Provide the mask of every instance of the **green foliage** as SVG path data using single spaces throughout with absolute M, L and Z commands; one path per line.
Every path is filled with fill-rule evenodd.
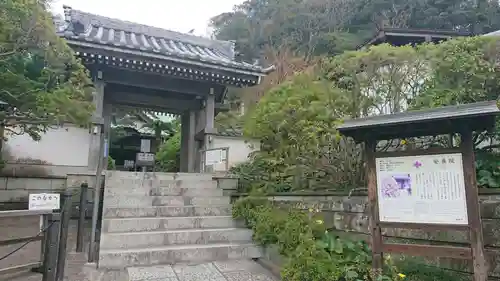
M 292 209 L 287 210 L 273 207 L 269 200 L 261 195 L 238 199 L 233 205 L 233 218 L 244 220 L 254 233 L 254 240 L 262 245 L 277 245 L 280 254 L 286 258 L 286 262 L 282 269 L 282 279 L 292 281 L 344 281 L 373 280 L 370 274 L 371 262 L 371 253 L 366 243 L 348 241 L 333 236 L 326 231 L 322 219 L 316 214 L 306 214 L 300 211 Z M 399 280 L 394 266 L 388 264 L 382 280 Z
M 115 160 L 110 156 L 108 156 L 107 159 L 107 170 L 114 170 L 116 169 Z
M 396 260 L 397 265 L 399 270 L 407 275 L 406 281 L 465 281 L 470 280 L 470 276 L 471 275 L 444 269 L 426 264 L 424 258 L 411 258 L 403 257 L 403 258 Z
M 88 124 L 93 108 L 91 101 L 92 86 L 85 68 L 75 57 L 71 49 L 66 45 L 65 41 L 57 36 L 52 21 L 47 5 L 47 1 L 31 1 L 7 0 L 0 3 L 0 100 L 9 104 L 9 109 L 0 113 L 0 119 L 5 121 L 5 130 L 7 134 L 28 134 L 36 140 L 40 139 L 40 133 L 44 131 L 49 127 L 64 122 L 69 122 L 84 126 Z
M 180 154 L 181 136 L 180 132 L 178 132 L 160 146 L 159 150 L 156 155 L 156 166 L 159 171 L 168 172 L 178 172 L 180 167 Z
M 477 182 L 479 187 L 488 188 L 500 188 L 500 153 L 496 152 L 480 152 L 476 154 L 476 168 Z
M 239 166 L 239 171 L 248 174 L 252 173 L 254 177 L 247 177 L 243 182 L 252 182 L 253 186 L 259 185 L 263 189 L 282 191 L 310 188 L 315 189 L 328 187 L 333 188 L 330 183 L 335 182 L 337 187 L 345 184 L 364 180 L 353 173 L 339 173 L 339 171 L 356 171 L 360 168 L 358 151 L 353 148 L 357 146 L 348 140 L 339 138 L 336 128 L 345 112 L 347 107 L 344 91 L 333 87 L 326 81 L 318 78 L 315 74 L 301 74 L 290 81 L 282 84 L 267 93 L 246 119 L 244 130 L 246 136 L 261 140 L 261 150 L 255 155 L 251 164 Z
M 348 102 L 345 114 L 352 118 L 365 117 L 369 115 L 395 113 L 404 111 L 419 92 L 424 78 L 427 73 L 427 66 L 423 58 L 421 49 L 417 49 L 410 46 L 396 47 L 387 44 L 384 44 L 357 51 L 348 51 L 341 55 L 323 60 L 321 75 L 332 82 L 335 86 L 343 89 Z
M 271 192 L 269 191 L 282 192 L 292 190 L 293 184 L 291 177 L 281 172 L 283 170 L 283 166 L 279 162 L 274 160 L 266 154 L 258 152 L 251 155 L 251 161 L 241 163 L 231 168 L 230 172 L 234 175 L 238 176 L 239 182 L 239 188 L 238 192 L 248 192 L 256 190 Z
M 240 176 L 242 192 L 257 188 L 267 191 L 284 191 L 310 189 L 347 189 L 364 186 L 363 154 L 361 148 L 348 139 L 338 137 L 335 127 L 345 117 L 356 118 L 374 115 L 401 112 L 411 109 L 428 108 L 496 99 L 499 91 L 500 72 L 497 68 L 499 39 L 486 37 L 458 38 L 439 44 L 425 44 L 416 48 L 408 46 L 396 47 L 385 44 L 356 51 L 351 51 L 335 57 L 323 60 L 315 72 L 297 75 L 294 79 L 277 86 L 267 93 L 245 119 L 245 135 L 261 140 L 261 150 L 253 155 L 250 161 L 234 168 L 233 173 Z M 478 182 L 485 187 L 497 187 L 498 154 L 493 154 L 500 140 L 500 121 L 493 132 L 477 132 L 474 137 L 476 152 L 483 154 L 478 160 L 477 166 Z M 449 135 L 421 139 L 417 144 L 423 147 L 441 145 L 447 142 Z M 381 150 L 400 146 L 389 141 Z
M 307 58 L 320 55 L 335 55 L 347 50 L 352 50 L 372 37 L 377 30 L 383 28 L 400 28 L 472 32 L 478 34 L 494 31 L 500 29 L 500 4 L 496 1 L 467 1 L 445 0 L 438 1 L 420 0 L 411 1 L 401 0 L 364 0 L 360 1 L 346 0 L 301 1 L 291 0 L 248 0 L 234 8 L 233 12 L 224 13 L 211 19 L 215 37 L 222 40 L 236 40 L 236 48 L 241 58 L 250 62 L 255 59 L 264 58 L 263 51 L 267 48 L 279 50 L 286 46 L 294 52 Z
M 473 102 L 497 99 L 500 88 L 500 74 L 498 67 L 497 62 L 500 57 L 498 50 L 500 43 L 498 37 L 482 37 L 473 37 L 450 40 L 437 45 L 428 45 L 424 48 L 426 52 L 425 57 L 429 65 L 430 70 L 422 91 L 416 100 L 415 106 L 419 108 L 426 107 L 436 107 L 450 105 L 469 103 Z

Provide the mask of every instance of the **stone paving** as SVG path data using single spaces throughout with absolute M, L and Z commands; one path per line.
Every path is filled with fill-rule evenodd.
M 272 275 L 255 262 L 251 260 L 231 260 L 229 261 L 221 261 L 196 265 L 178 264 L 171 266 L 160 266 L 144 268 L 128 268 L 129 281 L 218 281 L 273 281 L 278 280 L 270 276 Z
M 68 241 L 68 250 L 65 273 L 65 281 L 275 281 L 279 280 L 268 271 L 252 260 L 236 260 L 208 263 L 196 265 L 178 264 L 171 266 L 138 267 L 120 271 L 97 270 L 95 264 L 88 264 L 85 253 L 75 253 L 76 239 L 76 221 L 72 221 Z M 26 237 L 38 234 L 39 217 L 26 217 L 22 219 L 0 219 L 1 232 L 0 230 L 0 240 L 18 237 Z M 33 242 L 11 256 L 0 261 L 0 269 L 12 266 L 33 262 L 37 262 L 40 258 L 40 242 Z M 42 281 L 41 274 L 26 272 L 7 276 L 0 276 L 0 281 Z M 0 257 L 4 256 L 21 245 L 0 246 Z

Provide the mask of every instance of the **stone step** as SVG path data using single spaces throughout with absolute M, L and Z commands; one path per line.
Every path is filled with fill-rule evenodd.
M 130 179 L 115 179 L 105 181 L 105 188 L 129 189 L 143 188 L 162 187 L 175 188 L 173 187 L 190 188 L 217 188 L 218 184 L 217 180 L 168 180 L 146 179 Z
M 190 263 L 198 263 L 208 261 L 219 261 L 231 259 L 258 258 L 262 257 L 262 251 L 260 247 L 250 243 L 241 244 L 237 243 L 220 243 L 216 244 L 196 245 L 175 245 L 152 248 L 132 249 L 104 250 L 100 250 L 99 263 L 99 268 L 118 269 L 122 269 L 132 266 L 147 266 L 163 264 Z
M 199 205 L 195 206 L 184 206 L 180 207 L 172 206 L 139 207 L 135 208 L 129 207 L 105 207 L 103 211 L 103 216 L 105 219 L 110 218 L 120 218 L 143 217 L 181 217 L 204 216 L 227 216 L 232 214 L 231 205 L 227 204 L 228 205 L 217 205 L 203 206 Z
M 106 171 L 105 176 L 106 180 L 125 179 L 141 179 L 146 178 L 146 179 L 169 180 L 209 180 L 213 179 L 214 174 L 208 173 L 172 173 L 150 172 L 139 172 L 117 171 Z
M 222 243 L 248 243 L 252 242 L 252 231 L 244 228 L 220 228 L 218 229 L 194 229 L 178 230 L 156 231 L 140 232 L 118 233 L 103 233 L 101 236 L 101 244 L 100 249 L 118 249 L 139 248 L 160 247 L 166 245 L 180 245 L 199 244 Z
M 131 207 L 138 206 L 136 207 L 167 206 L 176 206 L 199 205 L 223 205 L 230 204 L 230 197 L 226 196 L 193 196 L 195 197 L 187 196 L 156 196 L 134 195 L 117 195 L 115 196 L 106 196 L 105 198 L 107 207 Z
M 193 197 L 200 196 L 213 196 L 211 197 L 219 196 L 223 196 L 223 190 L 216 188 L 194 188 L 164 187 L 157 187 L 159 188 L 154 188 L 150 190 L 150 195 L 155 196 L 189 196 Z
M 141 218 L 125 218 L 107 219 L 103 221 L 102 229 L 104 233 L 131 232 L 166 230 L 185 229 L 194 229 L 198 228 L 202 229 L 209 228 L 230 228 L 243 226 L 242 223 L 236 221 L 230 216 L 200 216 L 196 217 L 153 217 L 149 218 L 145 217 Z
M 223 196 L 223 190 L 221 189 L 211 187 L 207 188 L 192 188 L 170 187 L 158 187 L 154 188 L 148 187 L 137 187 L 133 188 L 124 189 L 114 188 L 105 188 L 104 195 L 106 198 L 111 197 L 123 195 L 128 196 L 189 196 L 193 197 L 200 196 Z

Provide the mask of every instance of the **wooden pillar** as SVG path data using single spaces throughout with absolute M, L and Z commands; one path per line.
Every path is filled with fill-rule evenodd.
M 206 99 L 205 110 L 205 132 L 210 132 L 214 129 L 215 117 L 215 97 L 214 90 L 215 89 L 211 88 L 209 94 Z M 207 143 L 204 144 L 207 145 Z
M 191 172 L 195 172 L 196 150 L 195 130 L 196 122 L 195 117 L 196 119 L 196 112 L 194 111 L 190 111 L 189 114 L 189 134 L 188 149 L 187 153 L 188 163 L 188 172 L 193 173 Z
M 105 83 L 102 78 L 102 72 L 98 71 L 97 75 L 94 79 L 94 86 L 93 101 L 95 108 L 95 110 L 93 114 L 94 118 L 99 119 L 103 118 L 104 102 Z M 90 134 L 89 145 L 89 149 L 88 166 L 89 170 L 94 171 L 97 169 L 97 163 L 99 159 L 100 139 L 100 135 L 102 128 L 99 126 L 92 126 Z
M 185 111 L 181 116 L 181 143 L 180 168 L 181 172 L 194 172 L 195 162 L 195 115 L 195 111 Z
M 103 148 L 107 150 L 106 155 L 103 160 L 104 165 L 103 163 L 104 170 L 107 170 L 108 166 L 107 164 L 111 145 L 111 139 L 110 141 L 111 131 L 112 107 L 112 103 L 105 101 L 103 107 L 104 129 L 105 142 L 104 145 L 106 146 Z
M 383 266 L 382 237 L 379 214 L 378 205 L 377 179 L 376 172 L 376 163 L 375 154 L 377 141 L 372 139 L 365 142 L 366 171 L 367 179 L 370 219 L 369 223 L 371 235 L 371 246 L 373 254 L 372 266 L 374 277 L 375 281 L 381 273 Z
M 481 216 L 480 211 L 479 198 L 476 180 L 475 163 L 473 144 L 472 131 L 466 127 L 461 133 L 461 143 L 460 148 L 462 153 L 462 157 L 464 172 L 464 182 L 466 191 L 466 195 L 468 218 L 470 229 L 470 239 L 473 259 L 474 281 L 487 281 L 488 277 L 488 271 L 484 248 L 484 241 Z

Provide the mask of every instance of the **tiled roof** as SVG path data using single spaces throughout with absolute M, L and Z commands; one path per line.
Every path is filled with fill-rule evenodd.
M 114 47 L 118 50 L 123 49 L 134 50 L 159 55 L 163 55 L 165 59 L 178 58 L 190 60 L 197 62 L 243 70 L 259 74 L 265 74 L 273 70 L 273 67 L 265 69 L 259 66 L 243 62 L 235 61 L 234 42 L 214 40 L 197 36 L 175 32 L 168 30 L 101 16 L 71 9 L 70 7 L 65 6 L 65 24 L 60 30 L 60 35 L 72 41 L 92 43 Z
M 473 103 L 419 110 L 393 114 L 375 116 L 363 118 L 347 120 L 337 128 L 342 135 L 354 138 L 357 141 L 365 141 L 368 139 L 385 140 L 414 137 L 441 135 L 460 132 L 463 129 L 478 131 L 490 130 L 495 125 L 495 118 L 500 112 L 496 101 L 485 101 Z
M 218 128 L 217 131 L 217 135 L 221 136 L 232 137 L 242 137 L 243 135 L 243 130 L 240 128 L 234 127 L 230 127 L 228 128 Z
M 338 128 L 340 132 L 351 130 L 370 128 L 377 126 L 402 125 L 406 124 L 423 122 L 446 119 L 454 119 L 471 117 L 489 115 L 496 115 L 500 113 L 498 106 L 496 101 L 485 101 L 481 102 L 441 107 L 437 108 L 418 110 L 392 114 L 388 114 L 369 117 L 356 119 L 347 120 L 342 124 Z
M 498 31 L 494 31 L 483 35 L 484 36 L 500 36 L 500 30 L 496 30 Z

